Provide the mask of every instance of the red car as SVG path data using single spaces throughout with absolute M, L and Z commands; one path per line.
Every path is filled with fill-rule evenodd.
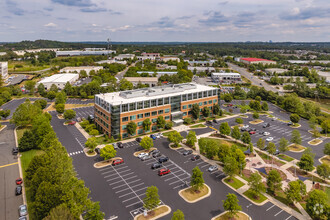
M 250 131 L 249 134 L 251 134 L 251 135 L 256 133 L 256 131 Z
M 70 125 L 75 125 L 76 121 L 71 121 L 67 124 Z
M 233 104 L 229 104 L 226 106 L 231 107 L 233 106 Z
M 112 164 L 114 166 L 125 162 L 124 161 L 123 159 L 117 159 L 113 161 Z
M 21 185 L 23 182 L 22 178 L 17 178 L 15 182 L 16 182 L 17 185 Z
M 161 176 L 165 175 L 171 172 L 170 170 L 166 168 L 167 169 L 161 169 L 158 171 L 158 175 Z

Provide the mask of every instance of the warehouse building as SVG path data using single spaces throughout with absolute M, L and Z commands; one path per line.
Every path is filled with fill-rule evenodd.
M 205 72 L 209 72 L 207 73 L 211 72 L 215 72 L 215 68 L 213 67 L 196 66 L 188 66 L 188 70 L 192 71 L 192 72 L 196 71 L 196 73 Z
M 50 89 L 53 84 L 57 86 L 60 89 L 64 89 L 66 83 L 69 82 L 71 85 L 75 83 L 79 78 L 79 74 L 68 73 L 66 74 L 55 74 L 49 77 L 47 77 L 43 79 L 36 84 L 36 87 L 40 84 L 42 83 L 48 91 L 49 88 Z
M 8 62 L 0 62 L 0 74 L 3 80 L 8 78 Z
M 72 50 L 70 51 L 56 51 L 56 57 L 63 56 L 86 56 L 99 55 L 103 55 L 103 56 L 111 54 L 115 54 L 117 52 L 113 50 Z
M 80 73 L 80 71 L 86 71 L 86 72 L 89 76 L 90 71 L 94 70 L 95 72 L 99 72 L 98 71 L 103 69 L 103 66 L 80 66 L 78 67 L 66 67 L 61 69 L 60 72 L 61 73 Z
M 250 65 L 253 64 L 258 64 L 260 63 L 264 65 L 267 64 L 276 64 L 276 61 L 269 60 L 257 58 L 240 58 L 240 62 Z
M 220 73 L 211 73 L 211 77 L 214 82 L 216 83 L 227 84 L 238 83 L 242 83 L 241 75 L 238 73 L 230 73 L 222 72 Z
M 106 134 L 110 137 L 119 138 L 117 137 L 127 138 L 129 135 L 127 131 L 127 126 L 129 122 L 133 122 L 137 124 L 137 128 L 135 134 L 141 134 L 145 132 L 142 127 L 144 119 L 150 119 L 151 123 L 151 131 L 157 130 L 157 119 L 159 116 L 163 116 L 166 122 L 172 121 L 175 126 L 183 123 L 183 119 L 187 117 L 192 117 L 191 109 L 193 104 L 198 104 L 201 109 L 205 107 L 212 109 L 214 105 L 218 105 L 220 96 L 220 93 L 218 88 L 211 87 L 193 83 L 187 83 L 183 84 L 179 84 L 153 87 L 154 88 L 149 88 L 102 94 L 95 95 L 95 122 L 98 129 Z
M 264 70 L 266 71 L 265 72 L 270 75 L 272 75 L 276 73 L 279 74 L 283 73 L 288 71 L 288 69 L 273 68 L 268 68 Z
M 158 78 L 156 77 L 125 77 L 125 79 L 133 84 L 133 86 L 137 86 L 139 83 L 144 84 L 146 84 L 150 86 L 148 87 L 153 87 L 157 85 L 158 83 Z

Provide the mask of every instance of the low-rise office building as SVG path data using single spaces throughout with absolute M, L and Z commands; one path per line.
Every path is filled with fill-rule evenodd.
M 0 74 L 3 80 L 8 78 L 8 62 L 0 62 Z
M 195 66 L 188 66 L 188 70 L 192 71 L 192 72 L 196 71 L 196 73 L 205 72 L 214 72 L 215 70 L 215 68 L 213 67 Z
M 225 84 L 240 83 L 242 82 L 241 75 L 238 73 L 230 73 L 222 72 L 220 73 L 211 73 L 211 77 L 214 82 L 217 83 Z
M 253 64 L 258 64 L 260 63 L 264 65 L 267 64 L 276 64 L 276 61 L 269 60 L 265 59 L 255 58 L 240 58 L 240 62 L 250 65 Z
M 98 71 L 103 69 L 103 66 L 80 66 L 78 67 L 66 67 L 61 69 L 60 72 L 61 73 L 80 73 L 80 71 L 86 71 L 86 72 L 89 76 L 90 71 L 94 70 L 95 72 L 99 72 Z
M 71 85 L 75 83 L 79 78 L 79 74 L 67 73 L 65 74 L 55 74 L 49 77 L 46 77 L 40 81 L 36 84 L 36 87 L 40 84 L 42 83 L 48 91 L 48 89 L 50 89 L 53 84 L 57 86 L 60 89 L 64 89 L 65 85 L 65 84 L 69 82 Z
M 157 86 L 158 82 L 158 77 L 125 77 L 125 79 L 133 84 L 133 86 L 135 86 L 139 84 L 139 83 L 144 84 L 148 84 L 150 88 L 151 87 Z
M 183 84 L 179 84 L 153 87 L 154 88 L 149 88 L 102 94 L 95 95 L 95 122 L 98 129 L 110 137 L 118 138 L 119 137 L 125 138 L 129 136 L 127 129 L 127 125 L 131 122 L 137 123 L 137 128 L 135 134 L 141 134 L 145 132 L 142 127 L 144 119 L 150 119 L 151 123 L 151 131 L 157 130 L 157 119 L 159 116 L 163 116 L 166 122 L 171 121 L 176 125 L 179 125 L 183 123 L 183 119 L 187 117 L 192 117 L 191 109 L 193 104 L 198 104 L 201 110 L 205 107 L 210 108 L 212 113 L 213 105 L 218 105 L 220 97 L 220 93 L 218 88 L 211 87 L 193 83 L 187 83 Z
M 265 72 L 270 75 L 272 75 L 276 73 L 279 74 L 283 73 L 288 71 L 288 69 L 273 68 L 268 68 L 264 70 L 266 71 Z
M 120 54 L 116 56 L 115 55 L 114 59 L 120 61 L 126 59 L 134 59 L 135 55 L 133 54 Z
M 99 55 L 103 55 L 103 56 L 111 54 L 115 54 L 117 52 L 113 50 L 71 50 L 69 51 L 56 51 L 56 57 L 63 56 L 84 56 Z

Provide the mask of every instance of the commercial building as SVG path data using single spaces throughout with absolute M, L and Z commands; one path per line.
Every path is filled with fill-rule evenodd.
M 137 124 L 137 128 L 135 134 L 140 134 L 144 133 L 143 126 L 143 121 L 146 119 L 150 119 L 151 123 L 151 131 L 157 130 L 157 119 L 159 116 L 163 116 L 166 122 L 172 121 L 175 125 L 179 125 L 183 123 L 183 118 L 192 117 L 191 109 L 193 104 L 198 104 L 201 110 L 205 107 L 212 109 L 214 105 L 218 105 L 220 97 L 220 93 L 218 88 L 211 87 L 193 83 L 186 83 L 184 84 L 180 84 L 161 86 L 118 92 L 95 95 L 95 122 L 98 129 L 106 134 L 115 138 L 121 137 L 125 138 L 129 136 L 127 129 L 128 122 L 133 122 Z
M 86 71 L 86 72 L 89 76 L 90 71 L 94 70 L 95 72 L 99 72 L 98 71 L 103 69 L 103 66 L 80 66 L 78 67 L 66 67 L 61 69 L 60 72 L 61 73 L 80 73 L 80 71 Z
M 147 53 L 143 52 L 142 54 L 141 52 L 141 56 L 137 56 L 137 59 L 140 60 L 148 60 L 146 59 L 151 60 L 156 60 L 160 59 L 160 53 Z
M 56 55 L 57 57 L 62 56 L 83 56 L 100 55 L 105 55 L 114 54 L 117 52 L 113 50 L 72 50 L 70 51 L 56 51 Z
M 267 74 L 272 75 L 276 73 L 280 74 L 288 71 L 288 69 L 273 68 L 269 68 L 265 69 L 265 71 Z
M 217 61 L 215 60 L 199 61 L 197 61 L 183 60 L 186 62 L 189 62 L 187 63 L 191 66 L 211 66 Z
M 134 59 L 135 55 L 133 54 L 120 54 L 116 56 L 115 55 L 114 59 L 120 61 L 126 59 Z
M 53 84 L 57 86 L 60 89 L 64 89 L 66 83 L 69 82 L 71 85 L 75 83 L 79 78 L 79 74 L 68 73 L 66 74 L 55 74 L 49 77 L 47 77 L 43 79 L 37 83 L 36 87 L 40 84 L 42 83 L 48 91 Z
M 137 71 L 138 74 L 147 73 L 150 75 L 152 75 L 156 73 L 158 77 L 164 75 L 173 75 L 179 73 L 176 71 L 171 72 L 173 71 L 155 71 L 157 72 L 149 71 Z
M 264 65 L 267 64 L 276 64 L 276 61 L 269 60 L 265 59 L 255 58 L 240 58 L 240 62 L 250 65 L 251 64 L 258 64 L 260 63 Z
M 171 61 L 175 61 L 180 62 L 180 58 L 172 56 L 163 56 L 165 57 L 160 57 L 161 60 L 165 62 Z
M 126 80 L 130 82 L 135 86 L 139 84 L 139 83 L 144 84 L 148 84 L 150 88 L 151 87 L 157 86 L 158 82 L 158 77 L 125 77 Z
M 214 82 L 217 83 L 225 84 L 240 83 L 242 82 L 241 75 L 238 73 L 230 73 L 222 72 L 220 73 L 211 73 L 211 77 Z
M 0 74 L 3 80 L 8 78 L 8 62 L 0 62 Z
M 188 70 L 192 71 L 192 72 L 196 71 L 196 73 L 205 72 L 214 72 L 215 70 L 215 68 L 213 67 L 195 66 L 188 66 Z
M 325 78 L 326 82 L 329 83 L 330 83 L 330 72 L 326 72 L 318 71 L 318 73 L 317 71 L 318 75 L 324 78 Z

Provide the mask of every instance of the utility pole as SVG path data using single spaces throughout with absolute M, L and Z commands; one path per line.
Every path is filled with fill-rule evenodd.
M 107 41 L 107 53 L 108 51 L 107 56 L 108 54 L 107 58 L 109 61 L 109 56 L 110 42 L 110 38 L 108 38 Z

